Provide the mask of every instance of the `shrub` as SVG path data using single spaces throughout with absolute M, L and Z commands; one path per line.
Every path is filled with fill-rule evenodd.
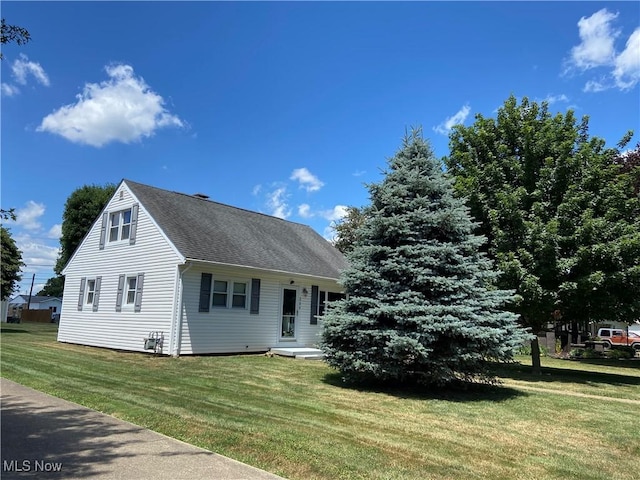
M 585 350 L 583 349 L 572 349 L 569 353 L 569 357 L 572 359 L 578 359 L 583 358 L 583 355 Z
M 635 351 L 633 347 L 618 347 L 610 349 L 606 353 L 606 357 L 613 359 L 632 359 L 635 355 Z
M 577 348 L 570 350 L 569 357 L 573 359 L 592 359 L 603 358 L 603 353 L 596 351 L 592 349 Z

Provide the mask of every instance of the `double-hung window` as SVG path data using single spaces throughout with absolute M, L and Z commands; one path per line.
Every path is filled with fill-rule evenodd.
M 247 302 L 247 283 L 241 282 L 233 282 L 232 308 L 246 308 Z
M 91 278 L 83 277 L 80 280 L 80 284 L 78 302 L 78 311 L 81 311 L 85 308 L 91 307 L 92 311 L 98 311 L 99 299 L 102 277 L 100 276 Z M 54 312 L 56 307 L 52 307 Z
M 109 242 L 115 242 L 129 239 L 131 231 L 131 224 L 132 212 L 131 208 L 126 210 L 119 211 L 110 214 L 109 229 Z
M 247 309 L 247 302 L 248 286 L 247 282 L 242 282 L 226 280 L 213 280 L 212 307 Z
M 95 279 L 88 279 L 86 283 L 86 297 L 85 304 L 89 305 L 93 305 L 94 301 L 95 293 L 95 285 L 96 283 Z
M 135 301 L 136 290 L 137 284 L 137 276 L 130 276 L 126 278 L 126 284 L 125 305 L 134 305 Z
M 140 312 L 142 307 L 142 297 L 144 281 L 144 273 L 138 273 L 136 274 L 123 274 L 119 275 L 116 299 L 116 312 L 129 311 Z
M 200 285 L 199 312 L 209 312 L 211 308 L 216 309 L 223 309 L 250 310 L 250 314 L 259 314 L 260 292 L 260 279 L 251 279 L 251 283 L 247 280 L 236 280 L 221 278 L 214 278 L 213 274 L 209 273 L 202 273 Z
M 215 280 L 213 287 L 213 296 L 212 307 L 227 307 L 227 303 L 228 295 L 227 291 L 229 282 L 221 280 Z

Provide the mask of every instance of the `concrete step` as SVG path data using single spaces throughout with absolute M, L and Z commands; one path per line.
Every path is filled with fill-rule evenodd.
M 276 355 L 294 357 L 301 355 L 322 355 L 322 351 L 318 349 L 314 348 L 298 347 L 275 347 L 270 349 L 270 353 Z
M 296 355 L 295 358 L 297 360 L 323 360 L 324 358 L 324 354 L 320 353 L 322 354 L 310 354 Z

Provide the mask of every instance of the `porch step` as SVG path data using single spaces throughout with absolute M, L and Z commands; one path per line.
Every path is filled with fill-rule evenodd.
M 324 359 L 324 355 L 325 354 L 322 353 L 318 354 L 314 354 L 296 355 L 295 358 L 297 360 L 322 360 Z
M 324 358 L 324 354 L 321 350 L 313 348 L 299 347 L 284 347 L 282 348 L 271 348 L 270 353 L 281 356 L 293 357 L 297 359 L 304 360 L 320 360 Z

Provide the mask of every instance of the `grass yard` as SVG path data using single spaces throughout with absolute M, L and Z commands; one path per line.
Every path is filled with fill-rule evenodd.
M 477 388 L 466 392 L 421 392 L 377 391 L 344 387 L 338 375 L 323 363 L 254 355 L 168 358 L 57 343 L 55 325 L 3 323 L 1 339 L 1 375 L 7 378 L 292 479 L 586 479 L 619 480 L 640 478 L 640 361 L 567 361 L 543 358 L 544 375 L 531 377 L 527 357 L 520 358 L 521 364 L 500 367 L 501 386 Z

